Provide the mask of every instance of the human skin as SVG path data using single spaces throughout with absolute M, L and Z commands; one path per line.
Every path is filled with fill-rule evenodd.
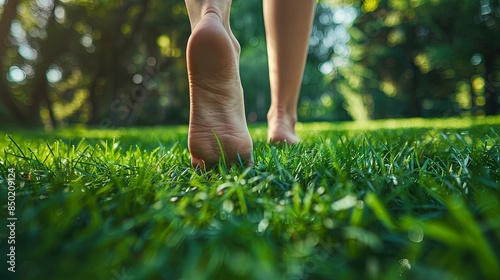
M 249 166 L 253 164 L 252 153 L 253 144 L 247 126 L 244 108 L 244 101 L 239 69 L 240 46 L 232 32 L 229 23 L 231 0 L 185 0 L 191 25 L 192 32 L 187 45 L 187 60 L 190 94 L 190 117 L 188 139 L 188 146 L 191 156 L 191 162 L 194 167 L 205 169 L 216 166 L 223 157 L 227 165 L 241 162 Z M 315 4 L 315 0 L 264 0 L 264 14 L 269 62 L 271 90 L 271 106 L 268 113 L 268 141 L 273 142 L 286 142 L 292 144 L 299 141 L 294 128 L 297 117 L 297 102 L 307 53 L 308 39 L 311 27 Z
M 267 115 L 268 123 L 268 142 L 281 142 L 285 141 L 289 144 L 296 143 L 300 140 L 295 131 L 295 124 L 297 120 L 297 108 L 298 98 L 307 56 L 309 37 L 311 30 L 315 8 L 315 0 L 263 0 L 264 16 L 270 80 L 271 96 L 271 105 Z

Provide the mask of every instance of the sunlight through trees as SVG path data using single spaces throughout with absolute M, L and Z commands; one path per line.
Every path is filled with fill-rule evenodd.
M 188 90 L 185 60 L 185 48 L 190 32 L 184 1 L 132 0 L 119 1 L 77 0 L 0 0 L 0 121 L 17 125 L 55 127 L 81 123 L 102 127 L 186 123 L 188 116 Z M 496 1 L 408 0 L 381 0 L 359 1 L 324 0 L 319 2 L 310 39 L 310 47 L 299 104 L 299 119 L 303 121 L 322 120 L 330 121 L 409 117 L 475 116 L 499 114 L 500 66 L 500 4 Z M 262 7 L 261 1 L 234 1 L 231 24 L 242 47 L 241 73 L 249 122 L 264 121 L 270 101 Z

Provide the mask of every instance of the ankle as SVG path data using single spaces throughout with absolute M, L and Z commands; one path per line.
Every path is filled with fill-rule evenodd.
M 273 110 L 271 109 L 268 114 L 268 133 L 267 137 L 268 141 L 273 143 L 278 142 L 285 142 L 289 144 L 293 144 L 299 142 L 300 140 L 295 131 L 295 124 L 297 120 L 296 112 L 288 112 L 281 110 Z
M 230 1 L 228 5 L 228 3 L 223 1 L 218 0 L 213 2 L 208 0 L 202 9 L 202 18 L 208 15 L 216 16 L 227 30 L 229 31 L 230 29 L 229 23 L 230 13 Z
M 295 110 L 291 111 L 291 112 L 286 110 L 282 108 L 270 108 L 267 115 L 267 119 L 269 124 L 272 125 L 284 125 L 289 126 L 292 128 L 294 127 L 296 122 L 297 122 L 297 114 Z
M 223 1 L 219 0 L 206 0 L 202 1 L 186 1 L 186 5 L 191 25 L 191 30 L 194 30 L 199 23 L 208 15 L 211 17 L 215 18 L 222 23 L 226 30 L 230 30 L 229 24 L 229 20 L 231 4 L 231 0 L 227 0 Z

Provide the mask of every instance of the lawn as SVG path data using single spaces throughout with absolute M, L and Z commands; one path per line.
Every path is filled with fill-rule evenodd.
M 298 125 L 298 131 L 303 140 L 300 144 L 291 146 L 268 145 L 265 141 L 265 126 L 255 125 L 250 128 L 254 143 L 255 167 L 250 169 L 236 166 L 204 172 L 193 170 L 189 164 L 186 126 L 103 130 L 75 128 L 47 132 L 36 130 L 6 129 L 0 138 L 1 256 L 0 279 L 310 279 L 496 279 L 500 276 L 500 117 L 476 119 L 409 120 L 335 124 L 317 123 Z M 8 270 L 13 267 L 11 252 L 15 253 L 15 273 Z

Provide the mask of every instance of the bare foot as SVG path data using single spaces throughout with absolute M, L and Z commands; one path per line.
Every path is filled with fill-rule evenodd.
M 220 16 L 213 12 L 209 12 L 204 15 L 191 34 L 187 47 L 187 59 L 190 88 L 190 120 L 188 138 L 188 145 L 191 156 L 192 165 L 203 169 L 215 167 L 219 162 L 223 155 L 228 166 L 232 163 L 239 163 L 240 159 L 248 165 L 252 165 L 252 141 L 248 130 L 245 116 L 243 94 L 239 73 L 239 63 L 240 47 L 237 41 L 229 29 L 223 26 Z M 218 138 L 222 147 L 221 152 L 217 138 Z
M 268 114 L 268 141 L 272 143 L 285 142 L 290 145 L 296 143 L 300 142 L 300 138 L 296 135 L 295 129 L 296 117 L 294 116 L 283 114 L 275 114 L 272 109 Z

